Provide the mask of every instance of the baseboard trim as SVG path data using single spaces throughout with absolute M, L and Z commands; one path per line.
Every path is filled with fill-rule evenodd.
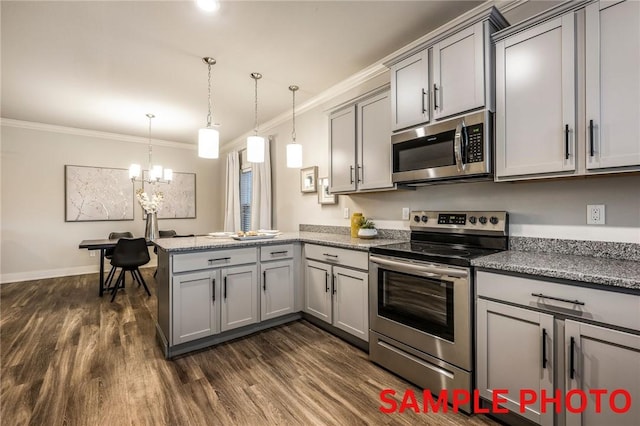
M 68 276 L 73 276 L 97 273 L 99 273 L 99 265 L 93 265 L 89 266 L 85 266 L 66 268 L 33 271 L 14 273 L 0 274 L 0 285 L 11 283 L 38 280 Z M 155 268 L 156 266 L 155 262 L 149 263 L 143 268 Z M 105 272 L 108 272 L 109 266 L 105 264 Z

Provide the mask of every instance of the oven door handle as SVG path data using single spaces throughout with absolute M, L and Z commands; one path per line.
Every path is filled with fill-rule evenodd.
M 464 135 L 465 126 L 464 121 L 461 121 L 456 127 L 454 138 L 454 148 L 455 160 L 458 173 L 462 173 L 465 168 L 462 152 L 463 151 Z
M 468 274 L 466 270 L 454 269 L 453 268 L 439 267 L 432 265 L 420 265 L 412 263 L 398 261 L 371 255 L 370 257 L 370 261 L 383 266 L 387 269 L 405 273 L 410 272 L 410 273 L 427 277 L 432 277 L 441 278 L 445 276 L 460 278 L 467 278 Z

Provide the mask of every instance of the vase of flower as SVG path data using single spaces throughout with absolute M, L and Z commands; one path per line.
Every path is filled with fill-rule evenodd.
M 367 239 L 372 239 L 376 237 L 378 232 L 375 227 L 375 223 L 369 219 L 363 216 L 360 220 L 358 232 L 358 238 Z
M 148 213 L 147 214 L 146 221 L 145 234 L 145 238 L 150 241 L 154 241 L 158 236 L 158 225 L 157 212 Z
M 164 197 L 161 192 L 155 192 L 151 198 L 142 189 L 138 189 L 135 193 L 140 204 L 146 213 L 145 238 L 150 241 L 153 241 L 158 238 L 159 233 L 158 228 L 158 222 L 157 213 Z

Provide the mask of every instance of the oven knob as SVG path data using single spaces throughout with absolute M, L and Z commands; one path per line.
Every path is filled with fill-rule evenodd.
M 490 219 L 490 223 L 494 225 L 496 225 L 499 221 L 497 217 L 493 216 Z
M 428 221 L 428 216 L 424 215 L 421 216 L 421 221 L 425 223 Z
M 480 216 L 479 218 L 479 222 L 484 225 L 485 224 L 487 223 L 487 218 L 484 216 Z
M 414 222 L 418 223 L 420 222 L 420 218 L 417 214 L 416 217 L 415 215 L 413 219 L 414 221 Z
M 477 218 L 475 216 L 471 216 L 469 217 L 469 221 L 471 224 L 475 224 L 477 222 Z

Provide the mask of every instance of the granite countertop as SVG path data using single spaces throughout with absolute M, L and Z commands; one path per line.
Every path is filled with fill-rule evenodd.
M 588 256 L 571 255 L 552 253 L 542 253 L 510 250 L 474 259 L 472 265 L 477 267 L 514 272 L 538 276 L 565 279 L 575 281 L 640 290 L 640 262 L 629 260 L 619 260 L 607 258 L 599 258 Z
M 401 242 L 403 240 L 379 238 L 371 239 L 366 239 L 352 238 L 348 235 L 316 232 L 285 232 L 278 235 L 274 238 L 239 241 L 231 238 L 216 238 L 209 236 L 202 236 L 171 238 L 162 238 L 155 240 L 154 244 L 168 252 L 173 252 L 242 247 L 280 244 L 298 242 L 311 243 L 329 246 L 366 251 L 368 251 L 370 247 Z

